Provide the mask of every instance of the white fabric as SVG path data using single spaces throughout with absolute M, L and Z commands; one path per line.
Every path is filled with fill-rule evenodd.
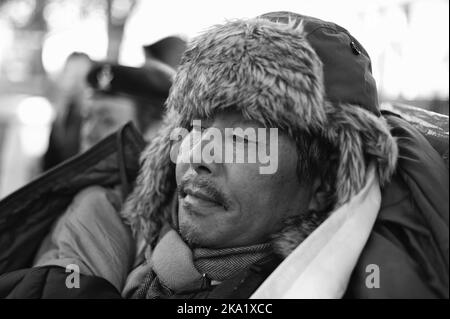
M 368 172 L 366 183 L 363 189 L 348 202 L 336 210 L 281 263 L 277 268 L 256 291 L 250 298 L 255 299 L 265 298 L 272 299 L 284 298 L 289 299 L 320 299 L 341 298 L 345 292 L 352 272 L 365 245 L 370 234 L 379 211 L 381 203 L 381 193 L 378 178 L 372 165 Z

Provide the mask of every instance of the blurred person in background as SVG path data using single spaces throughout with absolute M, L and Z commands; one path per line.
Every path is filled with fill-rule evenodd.
M 148 142 L 161 126 L 161 116 L 164 102 L 167 97 L 172 78 L 181 59 L 182 54 L 186 48 L 186 42 L 177 36 L 169 36 L 151 44 L 144 46 L 145 62 L 142 68 L 136 68 L 102 63 L 93 67 L 87 77 L 88 84 L 93 91 L 84 111 L 84 119 L 81 132 L 81 150 L 85 150 L 129 121 L 133 121 Z
M 67 59 L 64 68 L 56 82 L 53 96 L 56 113 L 56 118 L 53 124 L 49 140 L 49 146 L 43 158 L 42 167 L 43 171 L 47 170 L 78 153 L 80 149 L 80 131 L 82 119 L 81 115 L 87 87 L 85 80 L 87 74 L 92 66 L 92 62 L 90 58 L 86 53 L 74 52 Z
M 117 289 L 121 289 L 128 273 L 127 267 L 117 267 L 113 265 L 122 265 L 124 260 L 132 260 L 135 249 L 130 232 L 123 227 L 118 213 L 124 196 L 121 185 L 114 185 L 110 187 L 104 187 L 93 185 L 83 189 L 75 195 L 71 203 L 62 216 L 57 220 L 52 229 L 42 243 L 35 259 L 35 266 L 52 265 L 66 266 L 70 264 L 75 264 L 79 266 L 82 273 L 94 274 L 99 271 L 103 273 Z M 98 63 L 88 73 L 87 80 L 92 92 L 86 107 L 81 130 L 81 150 L 85 151 L 122 127 L 125 123 L 132 121 L 148 141 L 154 133 L 154 128 L 160 127 L 165 100 L 168 95 L 172 80 L 171 74 L 167 72 L 162 68 L 155 67 L 151 70 L 106 63 Z M 92 237 L 100 236 L 107 238 L 109 243 L 116 248 L 114 255 L 109 254 L 110 250 L 104 247 L 88 244 Z M 118 237 L 118 242 L 106 235 L 105 230 L 113 232 Z M 100 220 L 91 219 L 93 216 L 102 216 Z M 117 243 L 129 243 L 129 245 L 117 245 Z M 89 229 L 88 233 L 84 232 Z
M 163 106 L 171 84 L 172 70 L 155 64 L 150 68 L 138 68 L 106 63 L 99 63 L 92 68 L 87 77 L 87 81 L 92 91 L 83 111 L 83 119 L 80 138 L 81 150 L 84 151 L 118 129 L 127 122 L 132 121 L 148 141 L 161 125 L 161 117 L 163 110 Z
M 84 176 L 93 181 L 91 186 L 85 187 L 75 194 L 59 219 L 54 222 L 52 228 L 40 245 L 33 264 L 37 266 L 78 264 L 81 272 L 94 274 L 103 269 L 113 285 L 120 290 L 124 283 L 128 270 L 123 267 L 117 267 L 113 265 L 122 264 L 124 260 L 133 260 L 135 245 L 130 233 L 124 229 L 118 213 L 125 194 L 121 184 L 115 184 L 102 187 L 95 184 L 96 176 Z M 158 61 L 143 68 L 130 67 L 109 63 L 97 63 L 89 71 L 86 78 L 90 90 L 83 108 L 83 117 L 80 136 L 80 150 L 85 151 L 116 131 L 129 121 L 133 122 L 148 142 L 161 124 L 160 120 L 162 116 L 165 99 L 167 98 L 172 81 L 173 69 L 162 62 Z M 132 243 L 124 249 L 118 248 L 113 256 L 109 255 L 109 249 L 89 244 L 93 237 L 105 235 L 105 230 L 111 231 L 120 238 L 119 243 Z M 102 215 L 104 219 L 100 222 L 90 217 Z M 90 233 L 84 233 L 87 228 Z

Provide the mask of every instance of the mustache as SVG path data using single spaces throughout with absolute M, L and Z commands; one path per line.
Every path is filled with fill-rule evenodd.
M 227 210 L 230 206 L 230 200 L 226 194 L 212 181 L 208 177 L 198 176 L 191 176 L 193 175 L 184 177 L 178 185 L 177 190 L 179 195 L 183 197 L 186 196 L 186 188 L 198 189 L 214 201 L 221 205 Z

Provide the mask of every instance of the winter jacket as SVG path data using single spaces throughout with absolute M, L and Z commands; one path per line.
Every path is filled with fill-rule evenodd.
M 145 144 L 140 134 L 132 124 L 126 124 L 122 129 L 106 138 L 86 152 L 57 166 L 12 194 L 0 201 L 0 275 L 30 266 L 43 239 L 48 233 L 53 223 L 66 209 L 77 193 L 89 186 L 96 185 L 104 187 L 112 187 L 120 185 L 122 189 L 122 194 L 128 194 L 131 183 L 136 177 L 139 165 L 139 155 Z

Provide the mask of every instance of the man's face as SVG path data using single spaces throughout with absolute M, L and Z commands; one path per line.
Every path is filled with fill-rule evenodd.
M 178 161 L 176 167 L 176 177 L 179 195 L 178 215 L 180 232 L 184 239 L 192 245 L 213 248 L 236 247 L 256 244 L 268 241 L 270 235 L 279 230 L 283 219 L 294 214 L 298 214 L 306 209 L 311 195 L 308 187 L 302 184 L 296 172 L 298 158 L 295 143 L 291 138 L 278 131 L 278 145 L 277 150 L 278 169 L 272 174 L 260 174 L 260 162 L 233 163 L 196 161 Z M 206 121 L 202 121 L 202 130 L 204 134 L 213 127 L 224 133 L 222 141 L 203 140 L 199 143 L 188 143 L 189 137 L 193 131 L 182 142 L 178 158 L 193 158 L 209 143 L 234 143 L 243 136 L 227 136 L 224 132 L 226 128 L 258 129 L 263 127 L 255 121 L 245 120 L 239 112 L 226 110 Z M 263 143 L 267 141 L 246 140 L 242 147 L 248 147 L 253 143 Z
M 123 125 L 129 121 L 133 121 L 136 123 L 137 120 L 133 101 L 125 97 L 106 97 L 93 97 L 86 106 L 81 132 L 81 149 L 84 151 L 118 129 Z

